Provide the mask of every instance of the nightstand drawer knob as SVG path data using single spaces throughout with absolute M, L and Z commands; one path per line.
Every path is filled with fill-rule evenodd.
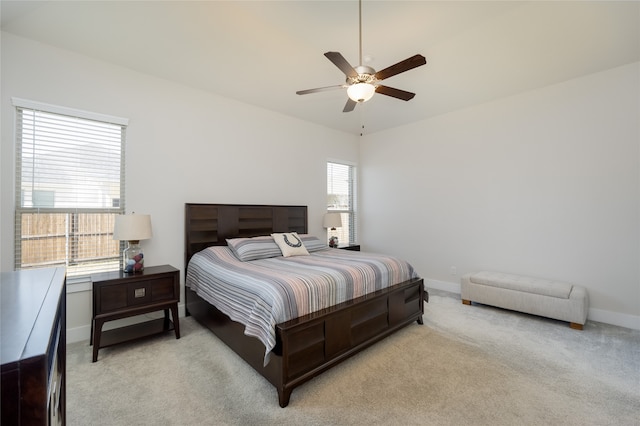
M 140 298 L 145 297 L 146 291 L 146 289 L 144 288 L 136 288 L 138 289 L 134 289 L 134 297 L 136 298 Z

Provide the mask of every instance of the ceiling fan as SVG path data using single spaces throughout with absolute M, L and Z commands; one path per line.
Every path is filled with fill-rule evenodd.
M 374 93 L 378 93 L 406 101 L 415 97 L 414 93 L 378 84 L 383 80 L 398 74 L 426 64 L 426 58 L 419 54 L 413 56 L 377 72 L 371 67 L 362 64 L 362 27 L 361 0 L 359 0 L 359 65 L 353 68 L 340 52 L 326 52 L 324 55 L 346 75 L 346 84 L 297 91 L 296 94 L 302 95 L 337 89 L 347 88 L 348 99 L 342 112 L 352 112 L 357 103 L 362 103 L 370 100 Z

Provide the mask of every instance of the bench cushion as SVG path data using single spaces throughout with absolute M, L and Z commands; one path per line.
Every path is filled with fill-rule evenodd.
M 568 299 L 570 295 L 573 285 L 568 283 L 538 278 L 503 273 L 483 271 L 471 275 L 470 280 L 473 283 L 513 290 L 553 297 Z

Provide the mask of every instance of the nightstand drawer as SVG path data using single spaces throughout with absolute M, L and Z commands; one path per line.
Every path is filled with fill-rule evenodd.
M 126 288 L 126 284 L 122 284 L 118 285 L 103 286 L 97 289 L 96 289 L 99 293 L 98 297 L 99 305 L 95 307 L 97 313 L 101 313 L 108 312 L 128 307 L 128 300 Z
M 175 281 L 173 277 L 165 277 L 154 281 L 153 286 L 151 290 L 151 301 L 156 302 L 156 301 L 171 300 L 178 300 L 179 296 L 176 292 L 176 286 L 174 285 Z
M 177 270 L 167 267 L 148 267 L 143 273 L 126 275 L 120 271 L 111 273 L 98 274 L 93 277 L 94 305 L 94 315 L 106 314 L 143 306 L 171 301 L 179 301 L 179 276 Z
M 126 283 L 102 286 L 98 288 L 99 296 L 99 303 L 96 307 L 96 313 L 105 313 L 114 311 L 125 308 L 157 301 L 177 299 L 174 293 L 174 280 L 170 277 L 157 280 L 147 280 L 130 283 Z
M 134 306 L 149 303 L 152 299 L 152 289 L 156 284 L 156 282 L 147 280 L 133 283 L 128 283 L 126 293 L 127 291 L 127 300 L 129 306 Z

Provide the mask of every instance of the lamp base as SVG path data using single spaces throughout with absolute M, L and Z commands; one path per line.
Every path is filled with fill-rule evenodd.
M 138 241 L 128 241 L 128 246 L 123 252 L 123 263 L 122 268 L 124 272 L 130 274 L 138 272 L 142 272 L 144 269 L 144 255 Z

